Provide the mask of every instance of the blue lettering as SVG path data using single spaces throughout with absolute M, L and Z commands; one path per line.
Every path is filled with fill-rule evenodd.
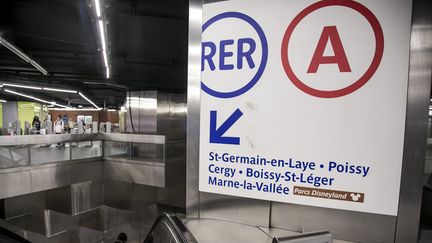
M 214 71 L 215 69 L 216 68 L 212 58 L 213 58 L 216 53 L 216 45 L 212 42 L 203 42 L 202 45 L 202 52 L 201 67 L 201 71 L 204 71 L 205 64 L 205 60 L 207 60 L 207 62 L 210 68 L 210 70 Z M 210 52 L 206 54 L 206 49 L 210 48 Z
M 232 64 L 227 64 L 226 65 L 225 60 L 227 57 L 231 57 L 233 56 L 233 52 L 229 51 L 226 51 L 226 46 L 234 44 L 234 40 L 230 39 L 231 40 L 222 40 L 220 43 L 220 47 L 219 62 L 219 66 L 220 70 L 232 70 L 234 69 L 234 65 Z
M 254 40 L 250 38 L 242 38 L 238 40 L 237 51 L 238 49 L 237 66 L 238 70 L 243 68 L 243 58 L 245 58 L 250 68 L 254 68 L 255 64 L 252 58 L 252 54 L 255 52 L 256 48 L 256 44 Z M 244 46 L 246 43 L 249 47 L 250 48 L 246 51 L 245 52 Z

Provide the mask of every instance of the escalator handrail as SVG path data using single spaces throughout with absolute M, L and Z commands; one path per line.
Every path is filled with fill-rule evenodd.
M 185 231 L 190 237 L 194 237 L 192 235 L 186 227 L 182 222 L 175 214 L 171 214 L 166 212 L 163 212 L 155 221 L 152 226 L 144 242 L 145 243 L 149 242 L 152 233 L 160 222 L 165 219 L 170 223 L 170 225 L 166 225 L 177 234 L 176 235 L 181 241 L 181 243 L 187 243 L 198 242 L 194 239 L 191 240 L 193 241 L 188 241 L 184 235 Z

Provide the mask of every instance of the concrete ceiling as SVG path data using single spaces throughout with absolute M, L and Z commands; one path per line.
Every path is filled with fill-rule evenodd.
M 101 0 L 107 21 L 108 49 L 110 53 L 111 73 L 110 79 L 106 79 L 94 10 L 90 0 L 2 0 L 0 8 L 0 35 L 29 55 L 50 73 L 46 76 L 5 48 L 0 45 L 0 82 L 5 82 L 74 89 L 83 92 L 100 106 L 106 103 L 107 107 L 117 107 L 123 103 L 125 92 L 129 90 L 147 90 L 154 89 L 175 92 L 185 92 L 186 88 L 187 66 L 188 0 Z M 29 94 L 63 103 L 69 102 L 73 105 L 87 104 L 85 100 L 74 94 L 34 93 L 34 91 L 14 89 Z M 1 91 L 0 98 L 18 99 Z

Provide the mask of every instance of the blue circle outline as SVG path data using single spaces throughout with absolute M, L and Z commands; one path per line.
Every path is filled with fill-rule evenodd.
M 259 67 L 256 73 L 249 83 L 237 90 L 229 92 L 222 92 L 216 91 L 208 87 L 201 81 L 201 89 L 210 95 L 220 98 L 232 98 L 241 95 L 249 90 L 258 82 L 262 75 L 266 66 L 268 57 L 268 46 L 266 37 L 263 30 L 256 21 L 249 16 L 245 14 L 238 12 L 226 12 L 217 15 L 208 20 L 202 27 L 202 33 L 212 24 L 222 19 L 227 18 L 237 18 L 242 20 L 248 23 L 254 28 L 258 35 L 260 39 L 262 47 L 262 59 Z

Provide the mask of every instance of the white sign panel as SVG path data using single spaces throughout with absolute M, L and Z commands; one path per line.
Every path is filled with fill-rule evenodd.
M 403 149 L 407 87 L 411 14 L 411 1 L 396 0 L 325 0 L 321 1 L 299 0 L 288 1 L 284 0 L 233 0 L 204 5 L 203 20 L 200 149 L 200 191 L 282 202 L 389 215 L 397 215 Z

